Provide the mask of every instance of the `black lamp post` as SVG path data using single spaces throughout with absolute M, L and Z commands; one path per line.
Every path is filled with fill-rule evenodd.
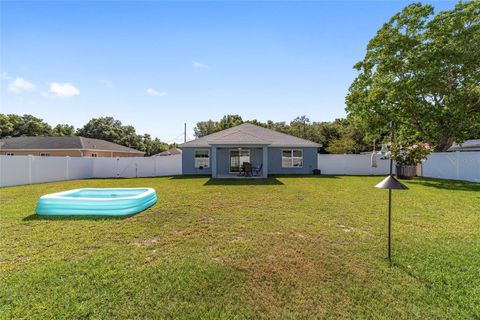
M 388 209 L 388 258 L 391 265 L 391 205 L 392 191 L 393 189 L 402 190 L 409 189 L 396 179 L 393 175 L 393 161 L 390 155 L 390 171 L 389 175 L 383 180 L 374 187 L 378 188 L 387 189 L 389 190 Z M 390 123 L 391 131 L 391 142 L 393 145 L 394 139 L 394 128 L 395 124 L 392 120 Z

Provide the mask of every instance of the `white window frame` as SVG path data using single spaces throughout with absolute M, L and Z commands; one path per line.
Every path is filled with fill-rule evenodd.
M 195 149 L 194 152 L 194 168 L 199 169 L 201 166 L 203 169 L 210 168 L 210 149 Z M 199 157 L 197 158 L 197 151 L 206 151 L 208 156 L 206 157 Z M 208 159 L 206 165 L 204 164 L 206 163 L 197 163 L 197 159 L 204 159 Z M 200 162 L 199 160 L 198 162 Z
M 7 154 L 6 152 L 6 156 L 12 156 L 16 155 L 12 152 L 8 152 Z
M 303 168 L 304 163 L 303 150 L 304 149 L 282 149 L 281 156 L 281 162 L 282 168 L 289 168 L 298 169 Z M 284 163 L 284 152 L 290 152 L 290 164 L 289 166 L 285 166 Z M 294 166 L 294 159 L 301 159 L 301 166 Z M 294 157 L 293 155 L 294 151 L 298 151 L 302 154 L 301 155 L 300 157 Z
M 243 149 L 239 148 L 241 149 L 230 149 L 229 152 L 229 173 L 233 174 L 238 173 L 242 170 L 242 166 L 243 164 L 240 160 L 240 152 L 248 152 L 248 162 L 251 162 L 251 150 L 249 149 Z M 239 171 L 232 171 L 231 160 L 232 156 L 231 153 L 236 151 L 239 152 Z

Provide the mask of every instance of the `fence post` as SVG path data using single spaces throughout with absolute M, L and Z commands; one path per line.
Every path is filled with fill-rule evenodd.
M 120 160 L 118 156 L 116 159 L 116 177 L 119 178 L 119 160 Z
M 460 151 L 456 150 L 458 151 L 455 151 L 455 156 L 456 156 L 455 158 L 456 162 L 455 160 L 456 168 L 456 179 L 459 180 L 460 158 Z
M 69 168 L 70 156 L 66 156 L 66 180 L 69 180 Z
M 33 159 L 34 161 L 33 155 L 28 155 L 28 165 L 29 181 L 30 186 L 32 183 L 32 165 Z
M 151 160 L 152 159 L 154 163 L 153 168 L 153 172 L 152 177 L 155 177 L 156 173 L 156 159 L 154 159 L 158 157 L 155 157 L 151 156 Z

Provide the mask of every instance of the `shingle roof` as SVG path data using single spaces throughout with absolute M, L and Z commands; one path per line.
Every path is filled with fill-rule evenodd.
M 2 139 L 0 143 L 0 150 L 40 149 L 66 149 L 101 150 L 122 152 L 141 153 L 143 154 L 143 152 L 107 141 L 98 139 L 89 138 L 74 136 L 75 137 L 65 136 L 54 137 L 46 136 L 22 136 L 20 137 Z
M 182 150 L 178 148 L 173 148 L 168 150 L 167 150 L 154 155 L 152 156 L 166 156 L 177 155 L 182 153 Z
M 468 140 L 460 144 L 455 143 L 447 150 L 450 151 L 480 151 L 480 139 L 471 139 L 473 140 Z
M 314 142 L 255 125 L 246 123 L 193 140 L 180 145 L 182 147 L 208 147 L 212 145 L 231 144 L 267 145 L 271 147 L 320 147 L 321 145 Z

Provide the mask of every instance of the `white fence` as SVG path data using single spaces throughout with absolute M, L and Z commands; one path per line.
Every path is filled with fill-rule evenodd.
M 45 182 L 67 180 L 91 178 L 142 177 L 180 175 L 182 171 L 181 155 L 159 157 L 105 158 L 48 157 L 18 156 L 0 156 L 0 187 L 17 185 L 41 183 Z M 452 153 L 433 153 L 422 166 L 423 176 L 435 178 L 452 179 L 480 182 L 480 152 L 456 152 Z M 318 166 L 323 174 L 354 175 L 383 175 L 389 173 L 389 161 L 381 159 L 377 156 L 377 167 L 371 167 L 371 154 L 353 155 L 328 155 L 320 154 L 318 158 Z
M 322 174 L 354 175 L 381 175 L 389 173 L 389 161 L 385 160 L 380 160 L 380 156 L 376 156 L 377 167 L 371 167 L 371 154 L 318 154 L 318 167 L 321 171 Z
M 476 182 L 480 182 L 480 152 L 450 152 L 448 153 L 435 153 L 431 154 L 422 166 L 423 176 L 427 177 L 447 179 L 463 180 Z
M 475 182 L 480 182 L 480 152 L 448 152 L 443 153 L 434 153 L 428 156 L 428 158 L 422 165 L 422 176 L 427 177 L 446 179 L 463 180 Z M 381 160 L 377 155 L 377 168 L 371 167 L 371 154 L 351 155 L 350 154 L 344 155 L 318 154 L 318 167 L 323 174 L 354 175 L 380 175 L 389 173 L 389 160 Z M 395 165 L 393 170 L 395 171 Z
M 146 177 L 161 176 L 180 175 L 182 171 L 181 164 L 181 155 L 172 155 L 174 156 L 154 157 L 110 158 L 51 157 L 17 156 L 0 156 L 0 187 L 56 181 L 93 178 L 136 177 Z

